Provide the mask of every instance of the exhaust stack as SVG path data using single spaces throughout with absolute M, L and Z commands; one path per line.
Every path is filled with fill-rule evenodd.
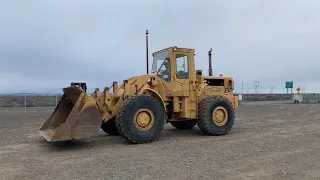
M 212 52 L 212 48 L 208 51 L 209 59 L 209 76 L 212 76 L 213 75 L 212 70 L 212 58 L 211 60 Z
M 149 69 L 148 56 L 148 36 L 149 32 L 150 31 L 146 30 L 146 58 L 147 70 L 147 74 L 149 74 Z

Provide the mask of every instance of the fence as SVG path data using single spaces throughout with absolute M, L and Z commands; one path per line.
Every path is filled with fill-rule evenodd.
M 14 95 L 16 94 L 10 94 L 6 95 L 0 95 L 0 108 L 13 108 L 22 107 L 26 108 L 31 107 L 55 107 L 59 101 L 62 95 L 58 94 L 52 95 L 46 95 L 20 94 Z
M 320 93 L 310 93 L 306 94 L 298 94 L 300 95 L 295 94 L 293 98 L 295 98 L 293 99 L 299 101 L 299 103 L 306 103 L 311 104 L 311 103 L 315 104 L 316 103 L 320 103 Z

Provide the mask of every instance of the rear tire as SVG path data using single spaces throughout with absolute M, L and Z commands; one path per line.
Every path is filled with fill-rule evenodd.
M 179 129 L 185 130 L 189 130 L 191 129 L 196 125 L 197 121 L 195 120 L 187 120 L 185 121 L 171 121 L 170 124 L 176 128 Z
M 211 135 L 224 135 L 228 133 L 232 128 L 234 124 L 235 115 L 233 107 L 230 101 L 226 98 L 222 96 L 209 96 L 205 98 L 199 103 L 199 118 L 197 122 L 198 126 L 203 133 Z M 213 115 L 215 110 L 219 111 L 218 115 L 216 116 Z M 220 114 L 225 114 L 223 115 Z
M 128 98 L 122 103 L 117 114 L 115 122 L 119 132 L 128 142 L 136 144 L 147 143 L 151 142 L 158 138 L 162 131 L 164 126 L 165 120 L 165 111 L 161 103 L 153 97 L 148 95 L 136 95 Z
M 120 134 L 117 129 L 115 122 L 115 119 L 113 118 L 105 122 L 103 122 L 102 126 L 101 124 L 101 129 L 105 132 L 110 135 L 120 135 Z

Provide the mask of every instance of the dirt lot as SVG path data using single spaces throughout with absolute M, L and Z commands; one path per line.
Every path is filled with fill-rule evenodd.
M 287 104 L 285 105 L 275 104 L 273 105 L 244 105 L 238 109 L 235 126 L 231 133 L 225 136 L 215 137 L 205 136 L 201 134 L 198 128 L 188 131 L 177 130 L 168 124 L 159 140 L 150 144 L 140 145 L 129 145 L 120 137 L 113 137 L 101 132 L 94 138 L 79 142 L 52 144 L 47 142 L 38 134 L 37 129 L 52 110 L 29 109 L 24 117 L 24 110 L 14 109 L 0 110 L 1 127 L 0 132 L 0 175 L 1 179 L 108 179 L 179 179 L 183 180 L 190 179 L 281 179 L 320 179 L 320 105 Z

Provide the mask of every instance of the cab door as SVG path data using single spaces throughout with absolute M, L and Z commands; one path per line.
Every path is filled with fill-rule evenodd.
M 174 101 L 178 102 L 180 107 L 180 118 L 191 118 L 190 109 L 190 74 L 189 59 L 188 54 L 179 52 L 175 52 L 177 53 L 174 53 L 175 62 L 174 71 L 175 74 L 173 76 L 175 84 L 174 88 L 175 96 Z

